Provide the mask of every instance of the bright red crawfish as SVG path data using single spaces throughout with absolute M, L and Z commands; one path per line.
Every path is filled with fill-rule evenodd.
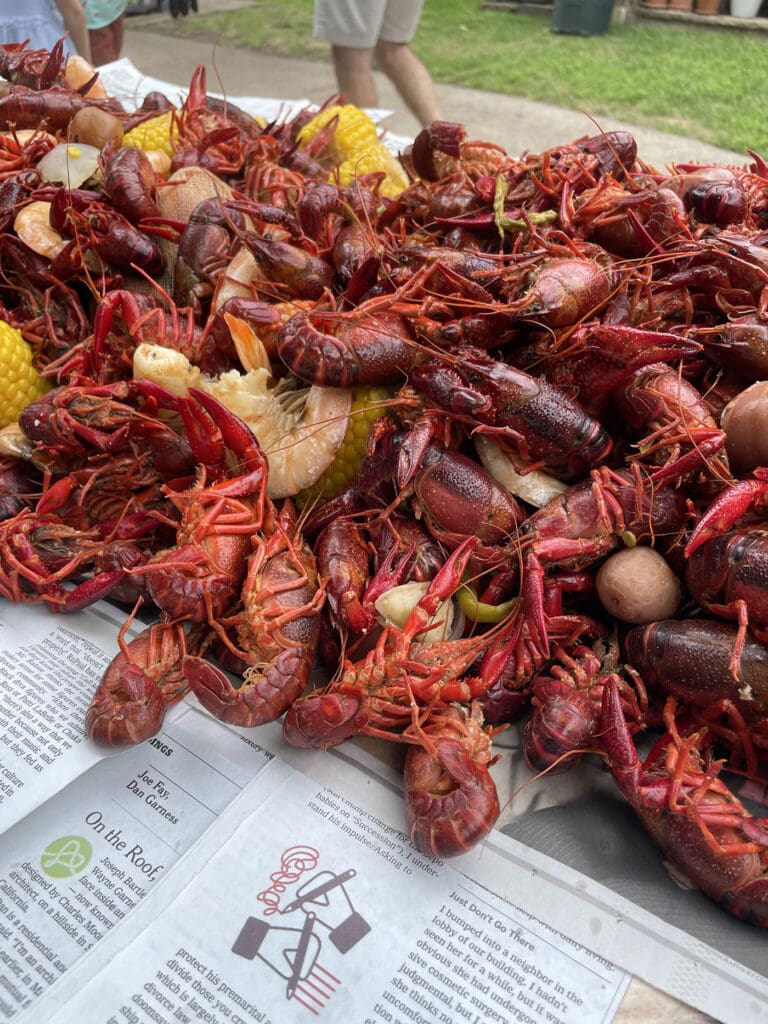
M 300 534 L 291 502 L 287 501 L 274 522 L 264 522 L 263 533 L 253 534 L 246 578 L 242 588 L 242 608 L 230 615 L 222 615 L 211 622 L 225 656 L 223 662 L 243 675 L 242 685 L 234 686 L 220 669 L 198 657 L 187 657 L 183 664 L 183 671 L 192 691 L 207 710 L 226 723 L 243 727 L 253 727 L 278 719 L 304 691 L 314 664 L 319 633 L 319 614 L 325 594 L 318 582 L 314 556 Z
M 612 448 L 612 441 L 605 429 L 564 391 L 490 356 L 481 350 L 460 347 L 440 358 L 427 360 L 410 372 L 409 381 L 424 397 L 471 427 L 516 447 L 525 462 L 545 466 L 563 479 L 575 480 L 608 458 Z
M 177 398 L 177 406 L 185 425 L 187 435 L 201 465 L 195 485 L 185 490 L 166 489 L 167 497 L 180 513 L 175 545 L 154 555 L 140 571 L 154 603 L 170 617 L 199 623 L 219 621 L 236 599 L 245 576 L 247 560 L 253 537 L 266 525 L 268 508 L 266 495 L 267 463 L 251 431 L 213 397 L 198 389 L 191 389 L 189 398 Z M 234 471 L 227 464 L 227 451 L 237 460 Z
M 768 818 L 754 818 L 720 778 L 722 763 L 708 761 L 701 752 L 709 741 L 706 728 L 687 736 L 681 734 L 675 722 L 677 701 L 670 697 L 664 708 L 665 735 L 657 742 L 644 762 L 640 762 L 623 714 L 617 687 L 609 680 L 604 690 L 601 719 L 601 745 L 619 790 L 632 806 L 650 836 L 678 871 L 732 914 L 758 926 L 768 927 Z
M 107 668 L 93 697 L 85 718 L 85 726 L 90 739 L 110 747 L 130 746 L 142 742 L 160 731 L 168 708 L 182 698 L 189 689 L 182 671 L 183 658 L 189 654 L 202 652 L 207 642 L 207 630 L 195 629 L 188 635 L 180 622 L 162 621 L 146 628 L 133 640 L 127 642 L 125 638 L 133 620 L 131 615 L 117 636 L 120 650 Z
M 533 677 L 530 698 L 533 710 L 523 729 L 523 751 L 527 765 L 536 772 L 559 773 L 573 768 L 585 752 L 591 752 L 599 732 L 600 710 L 603 691 L 609 677 L 619 692 L 624 717 L 634 731 L 646 727 L 649 704 L 643 680 L 631 666 L 619 667 L 617 645 L 597 641 L 590 647 L 579 645 L 570 652 L 558 645 L 552 652 L 553 658 L 547 669 Z
M 361 660 L 354 662 L 344 659 L 337 676 L 328 687 L 300 698 L 290 708 L 284 722 L 284 736 L 289 743 L 297 747 L 324 749 L 338 744 L 358 733 L 387 736 L 406 727 L 416 706 L 469 700 L 483 689 L 483 681 L 461 678 L 492 638 L 491 632 L 480 638 L 419 642 L 419 636 L 434 625 L 431 621 L 440 606 L 458 587 L 475 542 L 471 537 L 452 553 L 431 583 L 425 595 L 417 602 L 402 629 L 389 625 L 383 629 L 373 649 Z
M 499 816 L 500 808 L 496 787 L 488 769 L 499 758 L 491 753 L 491 736 L 499 730 L 483 726 L 483 717 L 478 702 L 472 702 L 468 708 L 455 704 L 429 712 L 425 722 L 414 723 L 402 738 L 411 743 L 406 754 L 404 768 L 405 803 L 408 833 L 417 849 L 436 858 L 444 858 L 463 854 L 486 838 Z

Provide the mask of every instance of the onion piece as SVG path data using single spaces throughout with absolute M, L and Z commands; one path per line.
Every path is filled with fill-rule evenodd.
M 37 164 L 37 168 L 44 180 L 51 183 L 61 183 L 72 189 L 78 188 L 98 172 L 99 148 L 79 143 L 60 143 L 53 147 Z
M 481 434 L 477 434 L 474 439 L 477 452 L 481 462 L 490 475 L 512 493 L 534 507 L 543 507 L 552 499 L 559 496 L 566 490 L 568 485 L 547 473 L 538 469 L 523 473 L 517 471 L 512 455 L 495 442 Z
M 430 585 L 429 581 L 414 581 L 394 587 L 383 593 L 374 603 L 376 610 L 386 623 L 402 628 L 415 606 L 427 591 Z M 449 599 L 441 603 L 429 621 L 435 623 L 434 627 L 416 637 L 418 642 L 436 642 L 455 638 L 454 633 L 455 606 L 452 600 Z

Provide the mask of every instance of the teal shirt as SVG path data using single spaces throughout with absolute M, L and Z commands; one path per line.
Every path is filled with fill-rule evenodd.
M 127 6 L 127 0 L 85 0 L 86 21 L 88 29 L 97 29 L 109 25 L 123 14 Z

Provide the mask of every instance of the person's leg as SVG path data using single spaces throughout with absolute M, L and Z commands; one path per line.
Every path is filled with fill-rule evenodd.
M 346 101 L 360 107 L 376 107 L 377 95 L 372 69 L 374 47 L 378 38 L 385 10 L 386 0 L 315 0 L 313 34 L 331 44 L 331 52 L 338 88 Z
M 112 24 L 113 42 L 113 60 L 117 60 L 121 57 L 124 41 L 125 15 L 123 12 Z
M 90 29 L 88 33 L 89 34 L 91 53 L 91 62 L 94 67 L 98 67 L 113 60 L 113 40 L 111 26 L 106 26 L 96 29 Z
M 423 126 L 442 117 L 430 74 L 406 43 L 398 43 L 380 40 L 375 47 L 375 62 L 392 82 L 410 110 Z
M 375 63 L 391 81 L 410 110 L 423 126 L 441 117 L 438 103 L 430 74 L 408 45 L 416 30 L 423 6 L 423 0 L 387 0 L 377 43 L 374 52 Z
M 372 108 L 378 106 L 377 91 L 372 71 L 373 49 L 332 45 L 331 52 L 338 88 L 345 101 L 359 107 Z

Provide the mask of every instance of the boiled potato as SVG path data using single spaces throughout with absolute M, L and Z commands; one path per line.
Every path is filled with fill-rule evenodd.
M 678 579 L 663 556 L 654 549 L 646 546 L 624 549 L 610 556 L 602 565 L 597 576 L 597 590 L 600 600 L 607 611 L 621 621 L 633 624 L 644 624 L 674 616 L 679 606 L 681 598 L 681 587 Z
M 726 450 L 732 470 L 736 473 L 747 474 L 759 466 L 768 466 L 768 381 L 758 381 L 745 389 L 728 404 L 721 415 L 721 426 L 726 435 Z

